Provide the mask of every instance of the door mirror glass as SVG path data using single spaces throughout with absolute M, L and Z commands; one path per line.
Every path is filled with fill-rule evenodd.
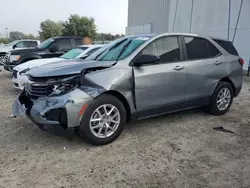
M 135 66 L 139 66 L 147 64 L 151 64 L 158 63 L 160 61 L 160 57 L 158 56 L 146 54 L 141 55 L 138 59 L 137 57 L 137 59 L 134 63 Z

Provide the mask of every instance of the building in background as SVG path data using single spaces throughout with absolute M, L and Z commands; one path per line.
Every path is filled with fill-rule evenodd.
M 204 35 L 221 37 L 233 41 L 242 58 L 243 58 L 245 62 L 244 69 L 247 69 L 250 56 L 250 0 L 129 0 L 128 11 L 128 25 L 126 29 L 126 35 L 141 34 L 153 33 L 176 32 L 195 33 Z M 238 27 L 237 25 L 238 20 Z

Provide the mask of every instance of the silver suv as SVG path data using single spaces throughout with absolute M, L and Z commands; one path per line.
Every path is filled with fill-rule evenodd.
M 87 61 L 79 60 L 67 61 L 46 65 L 32 69 L 27 73 L 30 81 L 26 84 L 25 88 L 13 105 L 13 115 L 15 116 L 25 111 L 27 116 L 41 128 L 49 127 L 75 128 L 80 135 L 92 144 L 99 145 L 107 144 L 115 140 L 121 133 L 126 123 L 136 119 L 141 119 L 192 108 L 205 106 L 209 112 L 215 115 L 223 115 L 229 110 L 234 98 L 239 94 L 243 81 L 243 61 L 230 41 L 188 34 L 168 34 L 157 35 L 131 36 L 122 38 L 110 43 L 95 53 L 95 58 L 90 57 Z

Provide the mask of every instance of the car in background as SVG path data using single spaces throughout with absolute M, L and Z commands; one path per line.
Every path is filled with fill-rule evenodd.
M 111 42 L 112 41 L 93 41 L 93 44 L 107 44 Z
M 18 49 L 10 51 L 5 59 L 4 64 L 4 70 L 11 72 L 12 72 L 13 68 L 18 65 L 26 62 L 31 60 L 45 58 L 49 58 L 58 57 L 62 55 L 72 49 L 77 47 L 78 46 L 82 45 L 82 37 L 61 36 L 63 37 L 55 37 L 47 39 L 35 48 L 33 49 Z
M 59 63 L 57 62 L 32 69 L 27 73 L 29 81 L 22 92 L 13 104 L 13 116 L 26 113 L 27 117 L 41 128 L 49 127 L 76 128 L 77 133 L 91 143 L 97 145 L 107 144 L 115 140 L 121 133 L 126 122 L 137 119 L 142 119 L 197 107 L 204 106 L 211 114 L 220 115 L 227 113 L 231 106 L 234 98 L 240 93 L 243 82 L 243 61 L 231 42 L 223 39 L 216 39 L 193 34 L 167 33 L 158 35 L 128 36 L 115 41 L 93 60 L 82 62 L 78 60 L 66 61 Z M 224 44 L 231 48 L 224 48 Z
M 8 44 L 4 44 L 0 45 L 0 64 L 3 64 L 5 58 L 7 53 L 12 50 L 14 49 L 18 49 L 33 48 L 37 47 L 40 43 L 40 41 L 39 40 L 27 39 L 24 39 L 20 40 L 16 40 Z
M 102 45 L 83 45 L 81 46 L 80 46 L 71 50 L 59 57 L 53 58 L 48 58 L 32 60 L 17 66 L 13 68 L 12 76 L 13 86 L 18 89 L 21 89 L 21 91 L 24 87 L 25 82 L 29 81 L 28 80 L 26 73 L 27 72 L 32 68 L 51 63 L 59 61 L 67 60 L 72 59 L 85 59 L 100 48 L 104 46 Z

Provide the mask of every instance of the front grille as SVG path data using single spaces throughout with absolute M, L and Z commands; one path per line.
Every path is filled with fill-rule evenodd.
M 31 83 L 25 86 L 25 90 L 28 94 L 29 95 L 35 97 L 43 97 L 47 96 L 52 93 L 54 85 L 53 87 L 53 85 L 45 84 Z
M 13 75 L 12 74 L 13 78 L 17 78 L 17 73 L 19 72 L 15 70 L 14 69 L 12 73 Z

